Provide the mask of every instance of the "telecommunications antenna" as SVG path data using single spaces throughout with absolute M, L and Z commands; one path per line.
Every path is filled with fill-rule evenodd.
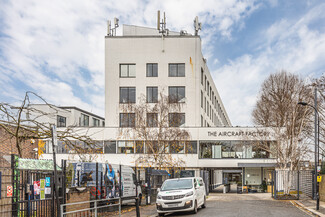
M 198 18 L 198 16 L 196 16 L 194 20 L 194 25 L 195 33 L 196 37 L 198 35 L 198 31 L 201 30 L 202 26 L 202 23 L 199 23 Z
M 107 36 L 116 36 L 116 30 L 119 26 L 119 20 L 118 18 L 114 18 L 114 24 L 113 28 L 110 20 L 107 21 Z

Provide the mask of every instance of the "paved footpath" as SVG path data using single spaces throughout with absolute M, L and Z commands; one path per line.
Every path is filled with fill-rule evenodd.
M 166 216 L 178 216 L 176 217 L 184 216 L 209 217 L 220 216 L 225 217 L 260 216 L 272 216 L 277 217 L 281 216 L 292 217 L 297 217 L 318 216 L 313 214 L 309 211 L 296 204 L 290 201 L 286 201 L 272 200 L 270 193 L 244 194 L 230 194 L 210 193 L 210 194 L 207 200 L 207 207 L 204 209 L 200 209 L 196 215 L 184 212 L 176 213 L 172 213 Z M 148 206 L 141 206 L 141 217 L 153 217 L 157 216 L 155 205 Z M 126 211 L 121 215 L 124 217 L 135 217 L 135 206 L 124 209 Z

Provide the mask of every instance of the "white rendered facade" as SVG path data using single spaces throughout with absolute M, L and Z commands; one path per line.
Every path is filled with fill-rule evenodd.
M 146 87 L 158 87 L 158 91 L 168 95 L 169 87 L 185 87 L 185 102 L 182 110 L 185 114 L 185 127 L 192 127 L 232 126 L 209 71 L 201 51 L 201 40 L 199 36 L 181 35 L 174 32 L 167 36 L 162 36 L 158 34 L 158 30 L 148 28 L 124 25 L 123 28 L 123 36 L 105 36 L 105 119 L 106 127 L 119 127 L 120 99 L 120 87 L 130 87 L 135 88 L 136 95 L 135 98 L 135 104 L 141 95 L 146 95 Z M 169 76 L 169 70 L 170 64 L 185 64 L 185 76 L 177 77 L 173 77 Z M 147 77 L 147 64 L 157 64 L 158 72 L 156 77 Z M 132 65 L 134 72 L 129 76 L 121 77 L 121 65 Z
M 199 171 L 209 169 L 210 174 L 213 178 L 212 185 L 224 182 L 225 174 L 232 173 L 236 175 L 242 174 L 245 184 L 260 185 L 263 177 L 268 177 L 276 162 L 273 156 L 265 155 L 261 156 L 249 145 L 238 150 L 233 148 L 233 144 L 258 140 L 273 142 L 273 138 L 269 136 L 269 129 L 264 128 L 232 127 L 228 116 L 209 71 L 201 51 L 201 40 L 199 36 L 185 35 L 171 31 L 168 36 L 162 36 L 156 29 L 124 25 L 123 30 L 123 36 L 105 36 L 105 128 L 94 128 L 76 129 L 79 133 L 83 131 L 102 146 L 102 154 L 89 154 L 89 159 L 99 162 L 107 162 L 132 166 L 136 166 L 135 162 L 139 156 L 146 154 L 145 150 L 141 153 L 137 153 L 136 143 L 139 139 L 129 134 L 125 137 L 120 135 L 119 129 L 120 125 L 121 101 L 121 88 L 128 90 L 128 95 L 134 94 L 131 103 L 139 103 L 138 98 L 142 95 L 146 96 L 148 87 L 154 87 L 168 96 L 170 87 L 182 87 L 185 91 L 185 97 L 182 101 L 182 111 L 185 115 L 185 123 L 182 127 L 189 132 L 193 146 L 196 151 L 189 154 L 184 147 L 184 152 L 172 153 L 172 157 L 182 159 L 185 170 L 194 170 L 197 176 L 201 175 Z M 61 149 L 57 155 L 58 163 L 62 159 L 78 161 L 80 155 Z M 170 66 L 177 66 L 177 73 L 181 70 L 180 76 L 170 77 Z M 50 143 L 48 143 L 46 153 L 40 157 L 48 159 L 52 158 Z M 158 70 L 148 76 L 148 64 Z M 260 132 L 268 132 L 267 136 L 258 134 Z M 245 173 L 250 174 L 246 178 Z
M 37 122 L 45 124 L 54 124 L 58 127 L 102 127 L 106 124 L 104 118 L 92 113 L 73 106 L 57 106 L 45 104 L 32 104 L 28 110 L 28 115 L 27 117 L 31 120 L 36 119 Z

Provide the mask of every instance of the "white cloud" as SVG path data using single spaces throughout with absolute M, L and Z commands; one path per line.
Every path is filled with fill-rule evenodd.
M 325 64 L 324 60 L 325 52 L 325 33 L 316 28 L 312 28 L 313 22 L 324 22 L 324 17 L 325 4 L 321 4 L 309 11 L 298 20 L 289 20 L 283 19 L 273 24 L 264 32 L 259 40 L 260 46 L 257 53 L 253 54 L 245 54 L 233 60 L 229 60 L 229 63 L 224 65 L 213 73 L 219 91 L 229 115 L 234 125 L 251 125 L 251 113 L 256 101 L 259 89 L 262 82 L 269 74 L 283 69 L 304 76 L 316 75 L 324 72 Z
M 0 10 L 0 21 L 3 25 L 0 31 L 0 61 L 1 91 L 11 90 L 6 94 L 6 99 L 16 100 L 28 90 L 33 90 L 53 104 L 64 105 L 72 105 L 98 112 L 99 115 L 104 115 L 104 37 L 106 33 L 106 19 L 120 18 L 120 24 L 127 24 L 142 25 L 156 27 L 156 13 L 159 9 L 166 12 L 168 28 L 178 31 L 184 29 L 193 32 L 193 18 L 198 15 L 204 26 L 204 33 L 210 32 L 206 35 L 202 34 L 204 46 L 209 44 L 217 35 L 231 37 L 231 33 L 235 25 L 240 24 L 241 20 L 257 8 L 254 1 L 247 0 L 239 1 L 233 0 L 215 1 L 211 0 L 205 1 L 174 1 L 170 0 L 164 1 L 152 1 L 148 2 L 136 0 L 114 1 L 79 1 L 75 0 L 67 1 L 62 0 L 58 1 L 45 0 L 41 1 L 31 0 L 3 1 Z M 213 49 L 207 47 L 206 52 L 207 57 L 212 56 Z M 24 83 L 23 87 L 19 87 L 18 83 Z M 118 28 L 120 33 L 122 28 Z

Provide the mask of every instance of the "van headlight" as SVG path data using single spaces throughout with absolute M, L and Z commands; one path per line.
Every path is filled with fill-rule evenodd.
M 186 192 L 185 197 L 193 196 L 191 195 L 193 195 L 193 191 L 191 191 L 187 193 Z
M 157 199 L 162 199 L 162 196 L 158 194 L 157 197 Z

